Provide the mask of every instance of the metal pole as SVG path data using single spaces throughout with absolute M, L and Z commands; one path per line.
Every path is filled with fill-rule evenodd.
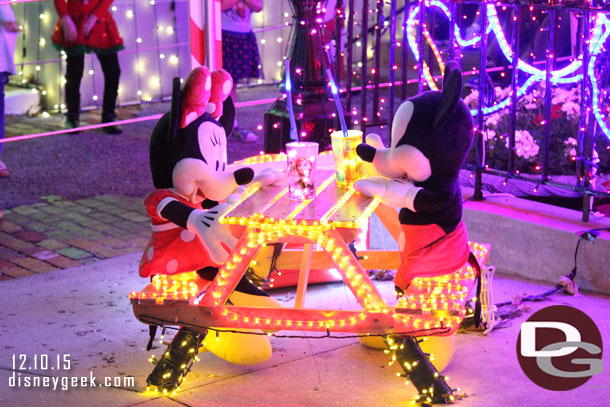
M 341 33 L 343 26 L 343 19 L 344 7 L 343 0 L 338 0 L 336 4 L 335 15 L 335 79 L 337 84 L 340 84 L 341 80 L 341 62 Z M 339 14 L 336 10 L 340 10 Z
M 483 135 L 484 129 L 484 113 L 483 111 L 486 100 L 487 74 L 486 66 L 487 68 L 487 6 L 484 0 L 480 4 L 481 28 L 480 55 L 479 90 L 478 111 L 478 133 L 479 137 L 476 141 L 477 161 L 477 168 L 475 174 L 475 188 L 473 200 L 483 200 L 482 187 L 482 172 L 484 168 L 485 160 L 485 144 Z
M 375 68 L 374 77 L 374 90 L 372 112 L 372 122 L 376 122 L 380 119 L 379 100 L 380 71 L 381 67 L 380 63 L 381 61 L 381 39 L 382 27 L 381 27 L 383 12 L 383 0 L 377 0 L 376 10 L 375 41 L 375 51 L 374 70 Z
M 426 15 L 426 4 L 425 0 L 419 0 L 419 20 L 417 37 L 417 41 L 419 45 L 418 72 L 418 92 L 420 93 L 424 91 L 424 85 L 425 81 L 424 76 L 424 51 L 425 43 L 424 39 L 423 30 L 425 25 Z
M 402 48 L 402 68 L 401 66 L 402 74 L 401 99 L 402 100 L 406 99 L 407 93 L 408 72 L 409 70 L 408 58 L 409 48 L 408 43 L 407 22 L 411 9 L 409 0 L 405 0 L 405 8 L 403 26 L 403 32 L 401 48 Z
M 553 69 L 553 65 L 555 49 L 556 21 L 556 8 L 550 8 L 548 21 L 549 27 L 549 32 L 548 49 L 546 50 L 545 91 L 545 124 L 543 138 L 543 149 L 544 153 L 543 160 L 543 166 L 542 181 L 545 182 L 548 180 L 549 171 L 548 167 L 549 163 L 550 137 L 551 123 L 552 97 L 552 90 L 551 73 Z
M 576 164 L 576 176 L 577 174 L 576 185 L 579 188 L 583 188 L 584 173 L 582 163 L 582 159 L 585 155 L 585 140 L 587 135 L 589 114 L 588 109 L 591 105 L 590 100 L 590 96 L 588 92 L 588 67 L 590 59 L 588 41 L 591 39 L 584 37 L 589 34 L 589 24 L 590 12 L 587 6 L 583 12 L 582 30 L 583 36 L 580 46 L 583 56 L 582 67 L 582 73 L 583 77 L 580 83 L 581 91 L 581 100 L 580 107 L 581 117 L 577 139 L 578 160 Z M 590 198 L 586 193 L 583 195 L 582 210 L 582 218 L 584 222 L 589 222 L 590 204 Z
M 515 168 L 515 140 L 517 113 L 517 107 L 518 99 L 517 94 L 519 73 L 518 64 L 520 53 L 520 18 L 521 8 L 518 4 L 513 7 L 513 12 L 511 47 L 513 51 L 512 64 L 511 87 L 510 129 L 509 134 L 509 150 L 508 171 L 510 175 L 514 174 Z
M 351 92 L 353 76 L 353 69 L 352 65 L 353 61 L 353 43 L 354 9 L 354 0 L 349 0 L 349 10 L 346 45 L 347 57 L 346 66 L 347 70 L 346 81 L 346 108 L 351 118 L 352 106 L 352 96 Z M 351 119 L 347 126 L 350 128 L 352 127 L 352 122 Z
M 368 68 L 367 65 L 368 29 L 368 0 L 363 0 L 362 13 L 361 38 L 362 53 L 361 82 L 362 80 L 361 101 L 361 117 L 360 126 L 364 136 L 366 132 L 365 119 L 366 114 L 367 78 L 368 80 L 367 72 Z
M 388 92 L 389 105 L 388 120 L 388 124 L 391 132 L 394 110 L 394 97 L 395 89 L 394 91 L 395 81 L 395 71 L 394 67 L 395 63 L 396 45 L 396 0 L 391 0 L 390 23 L 389 27 L 390 31 L 390 42 L 389 65 L 389 78 L 390 86 Z
M 450 7 L 449 30 L 449 40 L 448 59 L 456 61 L 457 60 L 456 55 L 455 24 L 457 20 L 455 17 L 457 14 L 457 5 L 455 2 L 451 2 Z

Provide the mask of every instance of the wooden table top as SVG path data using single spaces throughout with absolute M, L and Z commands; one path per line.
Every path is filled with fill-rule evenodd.
M 266 225 L 281 224 L 319 225 L 331 228 L 360 228 L 379 204 L 378 200 L 360 194 L 352 188 L 339 188 L 336 183 L 333 157 L 329 154 L 323 154 L 318 157 L 318 170 L 315 178 L 316 196 L 312 200 L 298 201 L 289 199 L 287 182 L 263 188 L 250 188 L 246 193 L 242 201 L 223 217 L 222 222 L 227 224 L 248 225 L 253 218 L 264 221 Z M 286 159 L 275 161 L 271 164 L 250 165 L 257 173 L 262 166 L 272 165 L 277 168 L 286 168 Z

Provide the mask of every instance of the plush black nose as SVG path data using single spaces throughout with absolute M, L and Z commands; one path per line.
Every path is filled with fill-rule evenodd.
M 368 162 L 372 162 L 374 158 L 376 151 L 376 149 L 368 144 L 362 143 L 357 146 L 356 151 L 359 157 L 364 161 Z
M 234 173 L 235 180 L 238 185 L 242 185 L 247 184 L 253 179 L 254 175 L 254 171 L 250 168 L 243 168 L 236 170 Z

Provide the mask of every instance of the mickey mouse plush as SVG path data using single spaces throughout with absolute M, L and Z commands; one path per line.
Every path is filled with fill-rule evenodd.
M 374 170 L 383 177 L 373 177 L 357 181 L 353 188 L 366 195 L 377 197 L 386 205 L 400 208 L 399 217 L 401 228 L 398 240 L 401 262 L 394 279 L 397 295 L 401 297 L 415 277 L 432 277 L 455 272 L 469 262 L 478 270 L 475 257 L 470 254 L 466 229 L 462 220 L 462 198 L 458 180 L 459 172 L 473 139 L 473 121 L 469 109 L 460 98 L 462 87 L 462 76 L 456 62 L 449 62 L 445 66 L 442 91 L 427 91 L 406 100 L 399 107 L 392 123 L 390 148 L 377 148 L 384 146 L 377 135 L 367 136 L 367 144 L 360 144 L 357 148 L 357 153 L 365 162 L 372 163 Z M 409 379 L 418 390 L 420 400 L 427 400 L 431 403 L 450 403 L 452 390 L 439 373 L 446 367 L 453 353 L 453 336 L 439 337 L 429 346 L 425 341 L 420 348 L 418 341 L 408 335 L 394 339 L 402 342 L 399 360 L 402 365 L 402 358 L 417 367 L 409 371 Z M 437 346 L 443 356 L 434 365 L 428 360 L 427 352 Z M 378 343 L 362 341 L 366 346 L 381 347 Z M 476 320 L 481 306 L 477 300 Z
M 200 277 L 209 281 L 213 280 L 219 268 L 227 259 L 237 240 L 227 225 L 219 224 L 219 219 L 230 207 L 229 203 L 238 187 L 253 181 L 263 186 L 280 181 L 283 174 L 265 169 L 255 177 L 252 168 L 231 169 L 227 166 L 226 135 L 231 133 L 234 122 L 235 108 L 229 95 L 233 85 L 231 77 L 225 70 L 211 71 L 206 67 L 197 67 L 189 74 L 181 91 L 179 78 L 175 78 L 171 111 L 163 115 L 153 130 L 150 142 L 150 166 L 155 190 L 145 198 L 145 206 L 152 223 L 151 239 L 145 249 L 140 263 L 139 272 L 142 277 L 150 277 L 157 274 L 172 275 L 196 270 Z M 271 357 L 271 347 L 267 336 L 209 332 L 214 338 L 205 347 L 220 357 L 233 363 L 245 364 L 258 363 Z M 236 305 L 280 306 L 276 300 L 250 283 L 244 275 L 229 300 Z M 149 378 L 149 382 L 159 387 L 166 386 L 169 391 L 175 384 L 165 384 L 162 374 L 157 374 L 156 369 Z M 187 336 L 190 331 L 184 327 L 181 332 Z
M 368 144 L 360 144 L 356 151 L 364 161 L 372 163 L 376 171 L 385 178 L 374 177 L 357 181 L 353 188 L 366 195 L 378 197 L 387 206 L 400 208 L 399 219 L 402 228 L 398 241 L 401 258 L 401 263 L 394 280 L 398 294 L 405 291 L 414 277 L 431 277 L 451 273 L 462 267 L 470 257 L 466 229 L 462 220 L 462 198 L 458 180 L 459 172 L 473 139 L 473 121 L 469 109 L 460 98 L 462 87 L 462 74 L 454 61 L 446 64 L 442 91 L 427 91 L 406 100 L 398 109 L 393 121 L 390 148 L 376 148 Z

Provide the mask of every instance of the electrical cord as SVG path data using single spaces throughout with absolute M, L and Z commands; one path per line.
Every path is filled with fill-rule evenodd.
M 532 302 L 545 301 L 550 296 L 562 290 L 566 289 L 566 279 L 573 282 L 577 272 L 577 259 L 581 241 L 585 240 L 592 244 L 593 244 L 600 231 L 610 231 L 610 228 L 597 228 L 595 229 L 591 229 L 579 232 L 576 234 L 579 236 L 575 250 L 574 257 L 574 267 L 568 274 L 560 278 L 560 280 L 553 289 L 547 291 L 541 294 L 535 295 L 531 295 L 521 298 L 521 302 L 532 301 Z M 497 303 L 495 307 L 501 307 L 513 304 L 512 300 L 505 302 Z

